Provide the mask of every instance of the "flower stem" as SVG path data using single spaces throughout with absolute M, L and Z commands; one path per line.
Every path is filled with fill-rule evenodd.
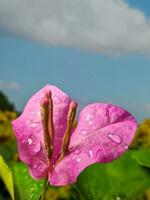
M 44 138 L 45 150 L 47 162 L 47 173 L 44 181 L 42 194 L 41 195 L 41 200 L 44 200 L 45 196 L 45 194 L 48 184 L 48 178 L 51 165 L 50 160 L 51 157 L 53 152 L 53 141 L 54 133 L 53 116 L 53 107 L 52 96 L 51 91 L 48 91 L 45 95 L 41 102 L 41 112 L 42 122 L 44 134 Z
M 48 184 L 48 182 L 47 178 L 45 178 L 43 186 L 43 188 L 40 200 L 44 200 L 45 199 L 45 195 Z

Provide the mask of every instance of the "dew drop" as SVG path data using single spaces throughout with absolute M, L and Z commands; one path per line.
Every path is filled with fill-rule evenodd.
M 109 133 L 108 136 L 109 139 L 113 142 L 117 144 L 120 144 L 122 142 L 122 138 L 119 136 L 115 134 Z
M 91 117 L 91 114 L 87 114 L 86 120 L 89 121 L 90 121 Z
M 105 110 L 103 114 L 106 116 L 109 116 L 109 111 L 107 110 Z
M 70 177 L 70 178 L 74 178 L 74 170 L 73 169 L 69 167 L 68 169 L 68 173 Z
M 89 157 L 92 158 L 93 158 L 93 154 L 92 150 L 89 150 L 88 153 Z
M 34 115 L 34 111 L 31 111 L 30 114 L 33 115 Z
M 33 168 L 36 169 L 37 165 L 38 164 L 34 164 Z
M 128 145 L 126 144 L 122 144 L 122 149 L 123 147 L 126 151 L 128 149 Z
M 91 114 L 87 114 L 86 120 L 90 126 L 91 124 L 92 126 L 93 122 L 94 115 Z
M 29 125 L 33 122 L 30 120 L 26 120 L 25 122 L 27 126 L 31 126 Z
M 99 163 L 101 156 L 101 150 L 99 150 L 101 149 L 97 150 L 96 155 L 96 159 Z
M 82 135 L 86 135 L 87 133 L 87 131 L 86 130 L 82 130 L 81 133 Z
M 41 148 L 41 144 L 39 140 L 38 142 L 32 135 L 31 137 L 27 139 L 27 143 L 28 149 L 31 155 L 34 155 L 39 152 Z
M 102 149 L 98 149 L 96 153 L 96 161 L 99 162 L 108 162 L 108 161 L 110 157 L 109 152 L 101 150 Z
M 92 138 L 89 137 L 85 139 L 85 143 L 91 143 L 92 142 Z
M 111 115 L 112 121 L 116 121 L 118 119 L 118 115 L 116 114 L 114 114 L 112 116 Z
M 79 149 L 76 149 L 75 152 L 76 155 L 79 155 L 81 153 Z
M 57 176 L 56 175 L 54 182 L 55 180 L 58 184 L 58 181 L 60 183 L 64 181 L 64 179 L 67 183 L 70 179 L 70 176 L 67 169 L 66 171 L 64 168 L 60 168 L 58 171 Z
M 92 119 L 91 121 L 88 122 L 89 125 L 92 125 L 93 123 Z
M 32 123 L 28 126 L 34 128 L 35 127 L 39 124 L 36 123 Z
M 39 111 L 37 111 L 36 115 L 40 117 L 41 116 L 41 112 Z
M 44 163 L 40 163 L 37 167 L 38 171 L 43 172 L 45 171 L 46 167 Z
M 81 158 L 77 158 L 77 162 L 80 162 L 81 160 Z
M 39 166 L 38 164 L 37 168 L 40 172 L 44 172 L 46 167 L 44 163 L 39 163 Z
M 30 138 L 28 138 L 28 145 L 31 145 L 32 143 L 32 139 Z
M 37 163 L 33 165 L 35 175 L 38 176 L 40 175 L 38 174 L 44 173 L 46 169 L 47 166 L 46 165 L 43 161 L 37 161 Z
M 53 102 L 56 104 L 60 104 L 61 103 L 61 99 L 57 96 L 54 96 L 53 98 Z
M 86 120 L 89 121 L 93 120 L 94 116 L 95 115 L 88 113 L 90 114 L 87 114 Z

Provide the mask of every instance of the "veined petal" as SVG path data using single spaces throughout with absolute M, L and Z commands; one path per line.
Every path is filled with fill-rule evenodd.
M 17 119 L 12 122 L 13 127 L 17 140 L 19 152 L 19 156 L 22 161 L 26 163 L 29 167 L 30 172 L 33 177 L 39 179 L 44 177 L 46 173 L 46 158 L 44 142 L 44 136 L 41 116 L 40 109 L 40 102 L 44 97 L 46 92 L 50 90 L 52 94 L 53 108 L 53 114 L 54 132 L 55 130 L 54 139 L 54 144 L 53 155 L 51 161 L 53 165 L 56 161 L 61 148 L 62 138 L 66 128 L 67 119 L 67 115 L 69 107 L 70 99 L 67 95 L 58 88 L 51 85 L 47 85 L 39 91 L 34 95 L 31 98 L 28 102 L 22 114 Z
M 49 180 L 52 185 L 64 185 L 74 183 L 76 180 L 78 175 L 88 166 L 96 162 L 101 163 L 109 162 L 117 158 L 124 152 L 128 149 L 128 147 L 134 136 L 137 127 L 137 123 L 133 116 L 128 112 L 121 108 L 110 104 L 100 103 L 96 103 L 87 106 L 81 111 L 77 128 L 71 136 L 68 155 L 54 168 L 50 175 Z

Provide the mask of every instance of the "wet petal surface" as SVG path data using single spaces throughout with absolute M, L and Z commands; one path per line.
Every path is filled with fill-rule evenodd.
M 44 177 L 46 173 L 46 159 L 44 141 L 44 136 L 41 116 L 40 109 L 40 103 L 46 92 L 50 90 L 52 94 L 53 106 L 53 118 L 55 135 L 54 138 L 54 150 L 53 155 L 50 161 L 54 164 L 61 149 L 62 138 L 66 128 L 67 116 L 70 100 L 68 96 L 58 88 L 51 85 L 47 85 L 34 95 L 31 98 L 28 102 L 21 116 L 12 122 L 13 127 L 17 140 L 19 152 L 19 156 L 22 161 L 26 163 L 29 167 L 30 172 L 32 176 L 39 179 Z
M 100 103 L 96 103 L 87 106 L 81 111 L 77 128 L 73 133 L 71 137 L 69 148 L 69 153 L 64 158 L 53 170 L 49 178 L 50 183 L 53 185 L 64 185 L 72 183 L 76 181 L 78 175 L 88 166 L 96 162 L 102 163 L 109 162 L 117 158 L 124 152 L 128 149 L 128 147 L 134 136 L 137 127 L 137 123 L 131 114 L 126 111 L 118 106 L 114 106 L 110 104 Z

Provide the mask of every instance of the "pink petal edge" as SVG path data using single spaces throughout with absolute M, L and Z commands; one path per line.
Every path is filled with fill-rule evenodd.
M 49 177 L 49 181 L 51 185 L 55 185 L 59 186 L 69 184 L 76 182 L 78 176 L 85 168 L 94 163 L 102 163 L 109 162 L 116 159 L 124 153 L 127 149 L 134 136 L 135 132 L 137 128 L 137 123 L 133 116 L 128 112 L 122 108 L 110 104 L 102 103 L 95 103 L 85 107 L 81 112 L 79 116 L 79 120 L 77 128 L 72 134 L 70 143 L 69 147 L 70 151 L 68 155 L 61 161 L 51 173 Z
M 19 156 L 22 161 L 28 165 L 31 176 L 38 179 L 45 177 L 46 173 L 46 159 L 44 143 L 44 137 L 40 111 L 40 103 L 46 92 L 50 90 L 52 94 L 52 99 L 54 104 L 53 107 L 53 116 L 55 133 L 54 140 L 54 150 L 53 155 L 51 159 L 51 163 L 55 164 L 57 158 L 60 151 L 62 140 L 66 127 L 67 119 L 67 115 L 69 107 L 70 99 L 67 95 L 58 88 L 51 85 L 47 85 L 44 87 L 30 98 L 30 99 L 27 103 L 25 108 L 23 112 L 17 119 L 12 122 L 13 127 L 17 140 L 19 152 Z

